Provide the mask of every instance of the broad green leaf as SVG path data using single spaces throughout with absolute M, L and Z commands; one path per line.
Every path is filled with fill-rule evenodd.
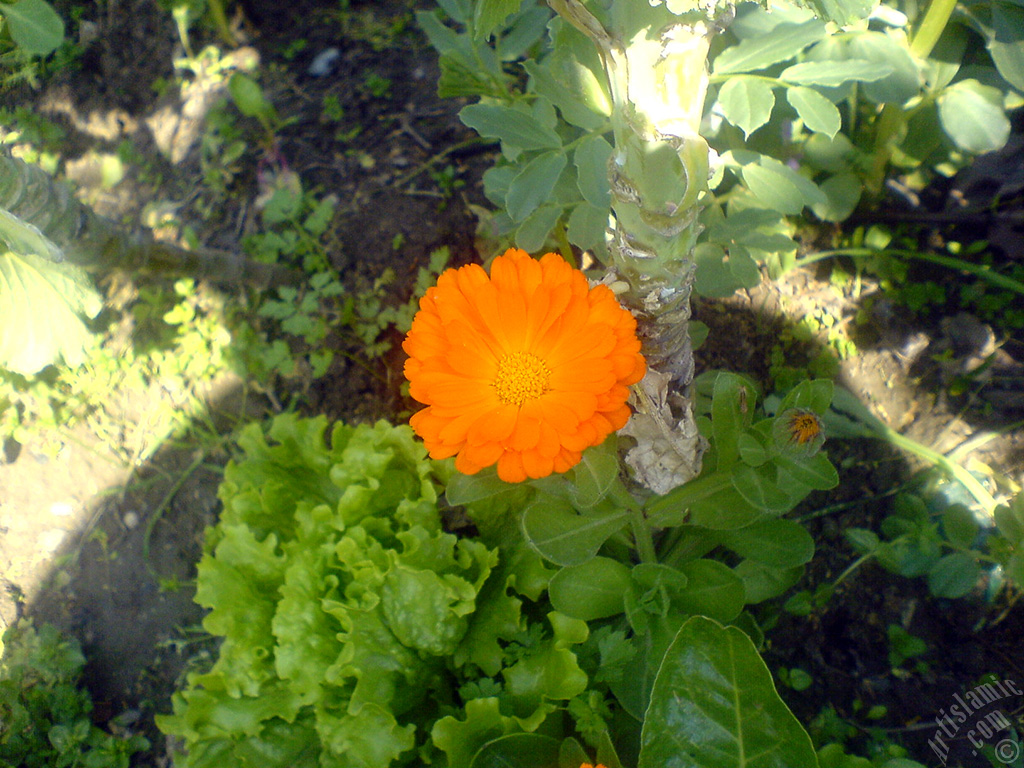
M 489 37 L 494 30 L 505 22 L 508 17 L 519 10 L 523 0 L 478 0 L 474 5 L 474 36 L 478 39 Z
M 778 568 L 789 568 L 805 564 L 812 558 L 814 551 L 814 541 L 805 528 L 792 520 L 780 519 L 772 519 L 760 522 L 746 528 L 732 531 L 721 532 L 717 535 L 722 544 L 743 557 L 762 564 Z
M 499 139 L 503 144 L 518 151 L 527 150 L 552 149 L 561 147 L 561 139 L 553 130 L 540 124 L 533 115 L 504 105 L 488 104 L 474 104 L 463 108 L 459 114 L 460 120 L 469 127 L 475 129 L 482 137 Z
M 713 66 L 715 75 L 752 71 L 762 69 L 791 58 L 808 46 L 826 37 L 826 26 L 821 20 L 813 19 L 798 24 L 788 23 L 779 24 L 766 34 L 755 38 L 750 38 L 724 51 L 716 58 Z
M 574 162 L 577 169 L 577 183 L 581 194 L 588 203 L 599 210 L 607 210 L 610 204 L 610 196 L 608 162 L 613 148 L 603 136 L 595 134 L 582 139 L 574 153 Z
M 496 52 L 501 61 L 505 62 L 517 60 L 547 32 L 547 25 L 552 13 L 549 9 L 542 6 L 526 6 L 523 11 L 516 16 L 508 29 L 502 33 L 495 47 Z
M 786 95 L 790 104 L 797 112 L 806 127 L 813 132 L 827 135 L 830 139 L 834 137 L 841 127 L 841 116 L 835 105 L 816 90 L 801 86 L 794 86 L 787 89 Z
M 931 592 L 937 597 L 948 598 L 952 599 L 962 597 L 970 592 L 977 585 L 980 575 L 980 569 L 977 562 L 973 556 L 964 552 L 955 552 L 939 559 L 930 569 L 928 573 L 928 581 Z
M 548 201 L 561 173 L 567 164 L 565 152 L 558 150 L 543 153 L 532 159 L 517 175 L 510 184 L 506 198 L 506 208 L 513 221 L 521 222 L 543 203 Z
M 584 451 L 581 461 L 572 471 L 572 483 L 569 490 L 573 504 L 579 509 L 588 509 L 593 507 L 607 495 L 618 478 L 620 467 L 616 441 L 612 439 Z
M 827 198 L 827 202 L 812 204 L 812 210 L 816 216 L 824 221 L 833 222 L 841 222 L 848 218 L 855 210 L 860 201 L 863 190 L 863 184 L 859 176 L 852 172 L 843 172 L 831 176 L 819 185 L 821 190 Z
M 856 155 L 857 151 L 848 137 L 842 133 L 838 133 L 831 140 L 822 134 L 815 134 L 809 137 L 803 147 L 805 162 L 815 169 L 837 173 L 850 170 Z
M 948 508 L 943 514 L 942 519 L 943 529 L 949 542 L 958 548 L 967 549 L 972 547 L 979 532 L 979 525 L 973 513 L 965 505 L 957 504 Z
M 64 261 L 65 257 L 64 252 L 40 230 L 30 223 L 4 209 L 0 208 L 0 251 L 10 251 L 18 255 L 35 255 L 48 262 L 57 263 Z
M 728 372 L 722 372 L 715 378 L 712 403 L 712 424 L 715 450 L 718 458 L 717 471 L 727 470 L 735 464 L 739 457 L 738 446 L 739 436 L 750 421 L 756 398 L 756 394 L 742 377 Z
M 552 75 L 570 91 L 582 99 L 588 108 L 596 114 L 607 116 L 611 114 L 612 108 L 606 75 L 595 45 L 588 37 L 557 15 L 549 24 L 552 51 L 544 64 L 549 64 Z
M 71 367 L 83 363 L 92 335 L 83 323 L 83 317 L 94 318 L 102 308 L 101 300 L 88 277 L 81 269 L 66 263 L 52 263 L 32 254 L 19 254 L 9 251 L 0 253 L 0 366 L 27 376 L 36 373 L 47 365 L 62 361 Z
M 694 289 L 702 296 L 710 298 L 719 298 L 731 296 L 735 291 L 744 286 L 738 281 L 729 268 L 724 249 L 714 243 L 700 243 L 694 251 L 694 259 L 696 266 Z
M 50 5 L 42 0 L 19 0 L 12 4 L 0 3 L 0 15 L 6 19 L 10 34 L 15 43 L 31 55 L 44 56 L 52 52 L 64 41 L 64 24 L 62 19 Z
M 878 103 L 902 104 L 920 94 L 923 78 L 922 73 L 906 45 L 902 45 L 892 36 L 879 32 L 869 30 L 859 32 L 849 38 L 847 48 L 851 60 L 865 60 L 881 66 L 888 66 L 892 70 L 886 77 L 875 80 L 866 81 L 861 90 L 867 98 Z
M 757 129 L 768 122 L 775 104 L 772 85 L 760 78 L 740 76 L 729 77 L 719 92 L 717 104 L 722 115 L 731 123 L 742 129 L 746 138 Z
M 724 627 L 705 617 L 693 617 L 684 624 L 665 654 L 652 691 L 643 726 L 638 768 L 816 768 L 817 761 L 810 738 L 778 695 L 770 673 L 747 635 L 735 627 Z
M 607 539 L 626 525 L 629 515 L 624 509 L 590 515 L 580 515 L 566 502 L 546 494 L 536 498 L 525 510 L 522 525 L 529 544 L 546 558 L 559 565 L 567 566 L 580 564 L 592 558 Z
M 812 4 L 817 10 L 819 16 L 844 27 L 867 18 L 878 4 L 878 0 L 812 0 Z
M 798 483 L 815 490 L 829 490 L 836 487 L 839 483 L 838 473 L 824 453 L 817 453 L 812 456 L 791 455 L 783 453 L 776 458 L 782 476 L 787 475 Z
M 992 10 L 992 31 L 988 38 L 988 48 L 999 74 L 1019 91 L 1024 91 L 1024 6 L 993 2 L 991 6 Z
M 742 611 L 745 601 L 743 582 L 732 570 L 718 561 L 706 559 L 698 559 L 683 564 L 679 569 L 687 578 L 687 585 L 673 599 L 673 605 L 690 614 L 708 616 L 723 622 L 732 621 Z
M 536 252 L 541 250 L 548 239 L 549 235 L 556 225 L 562 214 L 562 208 L 558 205 L 542 205 L 531 213 L 517 228 L 515 236 L 516 246 L 528 252 Z
M 624 595 L 632 586 L 629 568 L 615 560 L 598 556 L 578 565 L 564 568 L 554 575 L 549 584 L 549 593 L 552 606 L 558 611 L 570 617 L 586 621 L 617 615 L 624 611 Z
M 819 413 L 825 412 L 831 404 L 835 391 L 835 387 L 832 381 L 828 379 L 803 380 L 786 395 L 778 409 L 779 413 L 791 408 L 807 409 Z
M 786 215 L 799 215 L 805 204 L 804 197 L 792 180 L 774 170 L 753 164 L 743 167 L 741 172 L 743 181 L 760 203 L 770 208 Z
M 609 208 L 599 209 L 584 201 L 575 207 L 569 218 L 567 226 L 567 235 L 571 243 L 579 247 L 583 250 L 603 249 L 605 242 L 605 235 L 608 227 L 609 213 Z
M 938 96 L 939 116 L 943 129 L 959 148 L 965 151 L 977 154 L 1001 149 L 1008 139 L 1011 127 L 1003 107 L 1002 94 L 994 87 L 983 85 L 976 80 L 970 79 L 955 83 Z
M 780 79 L 792 85 L 821 86 L 838 87 L 851 81 L 870 82 L 880 80 L 891 74 L 894 68 L 888 64 L 860 59 L 816 61 L 803 62 L 789 67 L 780 74 Z
M 743 580 L 746 604 L 756 604 L 780 596 L 796 584 L 802 576 L 805 570 L 803 566 L 796 566 L 789 568 L 775 568 L 749 559 L 741 561 L 733 571 Z
M 709 497 L 695 501 L 689 508 L 690 516 L 688 522 L 715 530 L 728 530 L 745 527 L 763 516 L 761 509 L 751 503 L 732 485 Z
M 622 676 L 610 682 L 611 690 L 625 710 L 639 722 L 643 722 L 650 700 L 653 687 L 665 653 L 682 624 L 682 619 L 675 613 L 665 617 L 651 616 L 645 632 L 635 634 L 631 642 L 637 653 L 626 663 Z
M 532 59 L 522 62 L 531 79 L 531 89 L 550 100 L 559 110 L 566 122 L 589 131 L 596 131 L 607 124 L 607 117 L 595 112 L 573 91 L 568 88 L 550 72 L 548 60 L 541 64 Z
M 784 513 L 791 508 L 790 497 L 780 486 L 775 467 L 771 464 L 756 468 L 744 464 L 740 464 L 735 467 L 732 478 L 733 484 L 738 493 L 751 505 L 761 511 L 774 514 Z
M 485 744 L 474 756 L 468 768 L 537 768 L 537 766 L 555 766 L 559 756 L 559 741 L 551 737 L 533 733 L 509 734 Z

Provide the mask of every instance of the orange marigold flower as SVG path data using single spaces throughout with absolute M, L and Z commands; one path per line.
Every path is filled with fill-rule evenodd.
M 646 368 L 632 315 L 620 306 L 608 286 L 590 287 L 584 275 L 554 253 L 535 260 L 522 250 L 511 249 L 493 261 L 490 275 L 477 264 L 446 270 L 424 296 L 402 348 L 410 356 L 404 367 L 412 398 L 428 406 L 411 417 L 410 423 L 435 460 L 455 456 L 457 470 L 470 475 L 496 463 L 499 478 L 514 483 L 566 471 L 579 462 L 584 449 L 599 444 L 612 432 L 624 426 L 630 415 L 627 387 L 643 378 Z
M 590 764 L 582 764 L 580 768 L 605 768 L 603 765 L 599 764 L 597 766 L 593 766 Z

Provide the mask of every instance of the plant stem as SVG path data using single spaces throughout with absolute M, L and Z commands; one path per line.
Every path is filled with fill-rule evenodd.
M 918 58 L 927 58 L 941 36 L 956 5 L 956 0 L 932 0 L 925 15 L 913 37 L 910 47 L 911 54 Z
M 1024 283 L 993 271 L 988 266 L 975 264 L 956 258 L 909 250 L 895 249 L 875 249 L 863 247 L 859 248 L 845 248 L 818 252 L 795 260 L 794 266 L 805 266 L 831 257 L 844 256 L 855 258 L 889 255 L 924 261 L 970 273 L 994 286 L 1024 295 Z
M 622 483 L 616 479 L 611 489 L 611 495 L 620 506 L 625 508 L 629 511 L 631 527 L 635 546 L 641 562 L 648 563 L 658 562 L 651 531 L 651 527 L 640 506 Z

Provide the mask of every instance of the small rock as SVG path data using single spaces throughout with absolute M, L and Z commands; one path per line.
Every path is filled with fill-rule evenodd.
M 307 69 L 307 74 L 314 77 L 323 77 L 330 74 L 336 67 L 340 57 L 340 50 L 334 46 L 321 52 L 315 57 Z
M 58 502 L 50 505 L 50 512 L 53 516 L 62 517 L 70 517 L 73 513 L 73 507 L 71 503 L 67 502 Z
M 122 519 L 123 523 L 128 530 L 132 530 L 138 526 L 140 519 L 139 514 L 133 511 L 129 511 L 124 514 Z

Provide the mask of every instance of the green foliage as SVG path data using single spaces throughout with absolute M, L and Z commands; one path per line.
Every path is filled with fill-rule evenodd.
M 44 0 L 19 0 L 12 3 L 0 3 L 0 31 L 5 30 L 17 46 L 30 55 L 35 56 L 45 56 L 51 53 L 64 41 L 64 25 L 62 20 L 49 3 Z
M 187 751 L 178 765 L 357 765 L 526 766 L 525 760 L 592 760 L 576 739 L 582 739 L 608 767 L 626 763 L 663 764 L 668 750 L 693 755 L 693 765 L 742 765 L 741 751 L 789 734 L 768 751 L 813 762 L 808 739 L 780 700 L 753 646 L 741 631 L 702 617 L 684 621 L 692 613 L 707 613 L 729 622 L 743 605 L 744 581 L 719 561 L 698 557 L 675 567 L 646 562 L 629 568 L 616 557 L 622 545 L 612 533 L 601 555 L 552 571 L 540 554 L 558 551 L 554 538 L 536 539 L 517 520 L 532 503 L 560 499 L 577 515 L 600 516 L 617 488 L 604 466 L 614 453 L 593 450 L 567 483 L 550 479 L 512 488 L 492 477 L 451 476 L 447 463 L 430 463 L 407 427 L 349 426 L 289 415 L 276 418 L 267 432 L 252 424 L 239 435 L 243 456 L 228 465 L 220 493 L 225 508 L 218 525 L 208 530 L 198 576 L 197 600 L 210 610 L 203 626 L 222 641 L 218 658 L 209 672 L 190 674 L 188 687 L 174 698 L 174 713 L 157 719 L 163 731 L 184 738 Z M 809 558 L 808 541 L 797 533 L 795 549 L 784 542 L 795 531 L 766 527 L 762 537 L 773 542 L 763 560 L 787 567 Z M 455 537 L 442 529 L 436 485 L 447 481 L 448 503 L 464 504 L 480 535 Z M 712 758 L 706 732 L 734 733 L 734 750 Z M 804 389 L 792 402 L 810 407 L 828 393 Z M 746 539 L 738 531 L 727 546 L 750 552 L 756 531 Z M 714 678 L 718 697 L 734 703 L 710 709 L 708 684 Z M 681 711 L 703 711 L 700 727 L 685 726 Z
M 870 530 L 854 528 L 846 532 L 848 541 L 862 557 L 871 557 L 889 571 L 908 577 L 925 577 L 932 593 L 938 597 L 961 598 L 979 587 L 983 571 L 995 582 L 991 588 L 996 590 L 1005 580 L 1019 586 L 1024 585 L 1024 496 L 1018 494 L 1009 504 L 996 507 L 994 515 L 995 528 L 982 529 L 971 509 L 961 503 L 950 503 L 937 494 L 925 497 L 903 493 L 895 499 L 892 513 L 881 524 L 881 536 Z M 992 563 L 1001 567 L 993 571 Z
M 852 22 L 872 13 L 873 3 L 773 4 L 769 11 L 753 3 L 741 5 L 733 22 L 712 48 L 709 105 L 703 133 L 719 154 L 711 185 L 718 197 L 705 201 L 704 230 L 696 251 L 696 290 L 706 296 L 725 296 L 759 281 L 759 261 L 779 275 L 798 249 L 783 219 L 810 210 L 820 219 L 838 223 L 851 215 L 863 197 L 877 195 L 891 166 L 905 173 L 935 169 L 948 175 L 971 155 L 1001 148 L 1010 130 L 1006 111 L 1021 102 L 1017 93 L 1024 71 L 1024 41 L 1015 11 L 981 12 L 950 22 L 939 40 L 946 19 L 912 19 L 897 11 L 875 14 L 874 21 L 832 31 L 825 21 Z M 418 12 L 417 21 L 441 56 L 440 95 L 480 98 L 463 109 L 459 118 L 482 136 L 500 141 L 502 154 L 485 176 L 485 194 L 498 211 L 494 219 L 498 232 L 526 250 L 541 250 L 563 227 L 570 242 L 604 257 L 609 205 L 608 157 L 612 149 L 609 87 L 592 42 L 562 19 L 528 3 L 448 1 L 440 3 L 452 26 L 447 26 L 437 14 Z M 915 31 L 924 40 L 933 34 L 940 43 L 933 54 L 914 38 Z M 521 78 L 509 74 L 518 66 Z
M 26 619 L 7 628 L 0 644 L 0 766 L 8 768 L 127 768 L 132 754 L 149 748 L 147 740 L 138 735 L 117 738 L 93 725 L 90 716 L 92 705 L 88 692 L 78 684 L 86 661 L 76 641 L 61 636 L 54 626 L 45 625 L 37 631 Z

